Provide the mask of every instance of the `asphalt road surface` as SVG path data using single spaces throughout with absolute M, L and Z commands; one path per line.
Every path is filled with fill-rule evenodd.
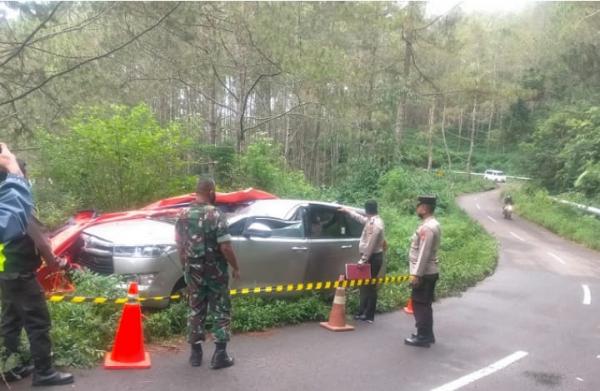
M 541 228 L 515 216 L 511 221 L 502 218 L 498 191 L 462 197 L 459 201 L 461 206 L 495 236 L 500 244 L 499 266 L 494 274 L 459 297 L 444 299 L 433 305 L 437 343 L 428 349 L 405 346 L 402 340 L 415 330 L 413 318 L 400 311 L 378 316 L 374 324 L 358 323 L 354 332 L 332 333 L 312 323 L 259 333 L 234 336 L 230 349 L 236 360 L 234 367 L 218 371 L 210 370 L 207 365 L 213 348 L 210 344 L 205 348 L 205 361 L 201 368 L 191 368 L 187 362 L 189 351 L 183 342 L 176 350 L 152 353 L 152 369 L 132 371 L 107 371 L 101 368 L 88 371 L 76 371 L 76 385 L 61 387 L 88 390 L 303 390 L 430 390 L 441 391 L 462 390 L 511 391 L 532 390 L 600 390 L 600 254 L 560 238 Z M 28 388 L 31 381 L 27 380 L 13 386 L 16 390 Z

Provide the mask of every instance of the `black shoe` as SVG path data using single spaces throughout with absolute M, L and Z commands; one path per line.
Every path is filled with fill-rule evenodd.
M 412 336 L 411 334 L 411 337 L 405 339 L 404 341 L 406 345 L 420 347 L 430 347 L 430 343 L 428 338 L 422 336 L 416 335 L 418 336 Z
M 32 374 L 34 370 L 34 366 L 31 364 L 24 365 L 20 365 L 8 371 L 3 373 L 2 376 L 7 382 L 14 382 L 25 378 Z
M 196 367 L 201 366 L 203 355 L 202 347 L 200 343 L 196 344 L 192 344 L 191 347 L 191 354 L 189 360 L 189 362 L 192 367 Z
M 70 384 L 74 382 L 74 378 L 73 374 L 61 372 L 52 368 L 44 371 L 34 371 L 33 375 L 33 379 L 32 386 L 46 386 L 63 385 Z
M 366 320 L 366 316 L 361 314 L 358 314 L 354 316 L 354 319 L 357 320 L 362 320 L 362 321 Z
M 230 367 L 235 364 L 233 358 L 228 355 L 226 351 L 226 343 L 217 343 L 215 351 L 212 357 L 210 367 L 213 369 L 218 369 Z
M 429 343 L 434 344 L 435 344 L 436 340 L 435 341 L 435 337 L 433 334 L 430 336 L 422 337 L 425 338 Z M 418 336 L 417 334 L 412 333 L 411 336 L 412 337 L 414 338 Z

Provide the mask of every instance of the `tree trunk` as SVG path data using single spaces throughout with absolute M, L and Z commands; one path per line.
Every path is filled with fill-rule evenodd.
M 491 133 L 492 123 L 495 112 L 495 104 L 493 100 L 488 121 L 488 126 L 486 144 L 486 154 L 489 153 L 490 142 L 491 138 Z
M 464 114 L 464 110 L 462 107 L 460 110 L 459 119 L 458 138 L 458 149 L 459 153 L 461 149 L 462 138 L 463 118 Z
M 466 169 L 468 174 L 469 180 L 471 177 L 471 162 L 474 145 L 476 129 L 477 104 L 478 103 L 477 98 L 475 95 L 472 114 L 472 124 L 470 140 L 470 145 L 468 157 L 467 162 L 467 167 Z
M 435 99 L 434 99 L 430 108 L 429 113 L 429 120 L 428 143 L 428 158 L 427 171 L 430 172 L 432 167 L 433 153 L 433 136 L 435 120 L 435 107 L 436 109 Z
M 446 104 L 444 103 L 443 111 L 442 116 L 441 131 L 443 139 L 444 146 L 448 161 L 448 170 L 451 170 L 451 158 L 449 150 L 445 133 L 445 129 L 446 109 Z
M 412 26 L 412 18 L 414 10 L 417 5 L 415 1 L 410 1 L 407 8 L 408 17 L 402 29 L 402 33 L 405 43 L 404 47 L 403 70 L 403 89 L 401 92 L 397 109 L 395 132 L 397 147 L 399 149 L 404 135 L 407 113 L 407 99 L 410 86 L 411 59 L 412 47 L 414 36 L 414 30 Z
M 207 100 L 208 105 L 209 103 L 208 112 L 209 139 L 209 143 L 216 146 L 217 142 L 217 125 L 216 104 L 211 100 Z M 211 69 L 211 76 L 209 82 L 209 93 L 212 99 L 217 100 L 216 91 L 216 83 L 217 83 L 215 71 Z

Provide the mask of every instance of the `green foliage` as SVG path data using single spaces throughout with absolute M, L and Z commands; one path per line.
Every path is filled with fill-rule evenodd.
M 238 298 L 233 301 L 233 315 L 232 326 L 235 331 L 251 331 L 262 330 L 266 328 L 288 324 L 294 324 L 306 321 L 313 321 L 326 319 L 330 309 L 329 305 L 317 294 L 312 294 L 303 296 L 285 299 L 279 298 L 259 297 Z
M 285 163 L 281 156 L 280 146 L 269 139 L 263 139 L 249 145 L 244 153 L 238 157 L 235 181 L 236 187 L 246 187 L 250 186 L 273 193 L 280 197 L 289 198 L 309 198 L 315 194 L 315 189 L 306 181 L 303 172 L 286 168 Z
M 588 247 L 600 250 L 600 237 L 597 232 L 600 232 L 600 220 L 595 215 L 587 213 L 575 207 L 555 202 L 550 197 L 547 191 L 536 186 L 526 186 L 521 188 L 514 187 L 510 190 L 514 200 L 516 209 L 519 214 L 525 218 L 541 225 L 561 236 L 581 243 Z
M 90 305 L 86 304 L 76 305 L 68 303 L 50 303 L 49 308 L 52 320 L 51 338 L 53 342 L 54 358 L 56 364 L 60 366 L 88 367 L 93 365 L 103 356 L 114 336 L 115 329 L 120 315 L 121 306 L 108 304 L 98 305 Z M 102 276 L 91 273 L 84 273 L 78 272 L 73 274 L 73 281 L 77 288 L 76 295 L 87 296 L 124 297 L 125 291 L 118 285 L 123 281 L 117 276 Z
M 575 182 L 574 187 L 577 191 L 581 192 L 590 199 L 594 199 L 600 203 L 600 162 L 594 163 L 587 163 L 586 169 L 577 179 Z
M 522 98 L 518 98 L 516 102 L 510 105 L 507 121 L 508 121 L 508 128 L 504 136 L 505 142 L 512 145 L 526 138 L 531 132 L 533 125 L 531 116 L 531 112 Z
M 362 204 L 376 193 L 379 179 L 385 172 L 385 167 L 382 167 L 379 163 L 369 159 L 362 158 L 353 159 L 345 165 L 338 174 L 339 182 L 333 190 L 334 198 L 340 202 L 359 205 Z
M 96 208 L 104 210 L 117 210 L 141 205 L 161 197 L 186 192 L 193 186 L 194 179 L 186 175 L 185 155 L 190 151 L 191 142 L 174 123 L 166 127 L 160 127 L 147 105 L 139 105 L 132 108 L 121 106 L 111 106 L 109 110 L 96 107 L 79 113 L 68 122 L 69 130 L 63 134 L 56 134 L 45 131 L 39 132 L 41 159 L 44 163 L 41 169 L 43 176 L 52 180 L 52 185 L 79 200 L 87 208 Z
M 152 342 L 167 339 L 184 333 L 187 326 L 188 305 L 184 300 L 176 303 L 172 303 L 168 308 L 161 310 L 149 312 L 145 314 L 144 325 L 144 330 L 147 342 Z
M 596 106 L 579 105 L 573 107 L 557 109 L 544 121 L 537 127 L 531 142 L 522 146 L 522 152 L 529 157 L 528 168 L 533 178 L 539 183 L 551 191 L 558 192 L 564 192 L 577 188 L 591 196 L 600 193 L 600 188 L 597 184 L 596 175 L 600 161 L 600 107 Z

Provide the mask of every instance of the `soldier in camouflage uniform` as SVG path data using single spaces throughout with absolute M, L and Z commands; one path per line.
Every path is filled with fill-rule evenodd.
M 202 359 L 201 342 L 205 340 L 205 332 L 208 318 L 212 326 L 212 332 L 215 339 L 216 349 L 211 361 L 211 368 L 216 369 L 233 366 L 233 359 L 226 353 L 226 345 L 230 338 L 231 309 L 228 284 L 228 266 L 231 265 L 233 278 L 239 279 L 239 270 L 236 258 L 232 248 L 225 216 L 214 206 L 215 198 L 215 183 L 211 180 L 200 180 L 197 189 L 197 201 L 188 208 L 182 211 L 176 223 L 176 239 L 180 256 L 184 269 L 184 277 L 188 287 L 190 312 L 188 320 L 189 338 L 191 348 L 190 365 L 200 367 Z

